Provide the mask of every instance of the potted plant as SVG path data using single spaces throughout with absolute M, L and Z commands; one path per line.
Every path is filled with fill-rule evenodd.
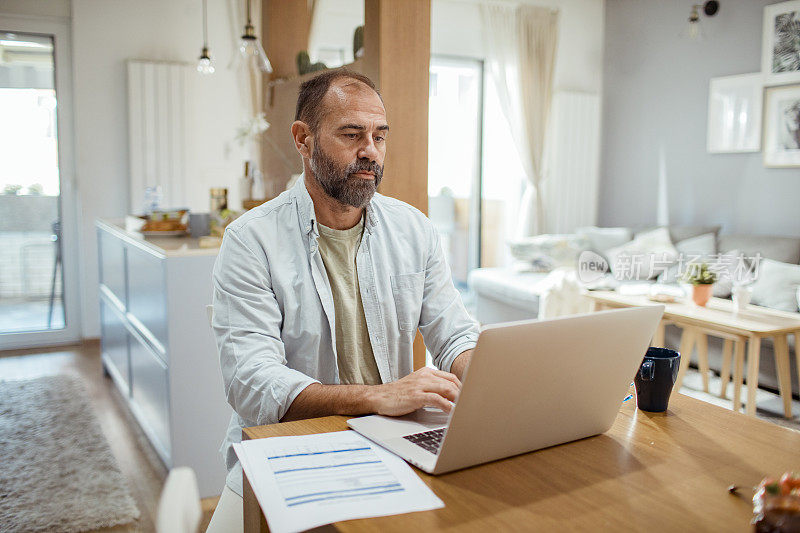
M 710 270 L 707 263 L 690 263 L 686 271 L 683 276 L 683 280 L 693 285 L 692 297 L 693 301 L 699 306 L 705 306 L 710 298 L 712 293 L 712 286 L 717 280 L 717 274 Z

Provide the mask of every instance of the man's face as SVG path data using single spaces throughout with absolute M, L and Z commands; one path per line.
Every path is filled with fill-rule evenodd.
M 312 171 L 326 194 L 343 204 L 359 208 L 365 207 L 375 193 L 382 178 L 386 136 L 388 132 L 384 107 L 378 95 L 366 85 L 353 79 L 341 79 L 334 81 L 324 99 L 324 113 L 314 136 L 314 145 L 310 163 Z

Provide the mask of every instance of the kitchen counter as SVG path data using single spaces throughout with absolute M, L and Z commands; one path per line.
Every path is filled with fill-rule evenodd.
M 125 399 L 132 413 L 166 467 L 189 466 L 196 471 L 201 498 L 218 495 L 224 484 L 226 472 L 218 445 L 224 437 L 231 412 L 226 400 L 215 340 L 209 322 L 209 305 L 212 301 L 212 272 L 219 248 L 199 248 L 198 239 L 189 237 L 144 237 L 141 233 L 126 230 L 124 221 L 97 220 L 99 291 L 103 365 Z
M 218 255 L 219 247 L 207 248 L 200 247 L 199 243 L 200 239 L 191 236 L 169 237 L 153 237 L 145 236 L 140 232 L 126 229 L 126 220 L 116 219 L 114 220 L 97 220 L 97 226 L 113 234 L 129 243 L 163 257 L 214 256 Z

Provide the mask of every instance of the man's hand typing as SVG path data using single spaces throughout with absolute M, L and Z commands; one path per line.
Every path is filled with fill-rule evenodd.
M 454 374 L 425 367 L 397 381 L 380 385 L 324 385 L 317 383 L 308 386 L 297 396 L 281 420 L 286 421 L 337 414 L 344 415 L 380 414 L 390 416 L 404 415 L 426 406 L 438 407 L 448 413 L 451 408 L 451 402 L 456 402 L 462 383 Z
M 404 415 L 426 406 L 430 406 L 439 408 L 446 412 L 450 411 L 452 403 L 456 401 L 461 387 L 461 382 L 454 374 L 426 367 L 412 373 L 397 381 L 371 387 L 369 396 L 373 412 L 383 415 L 392 416 Z

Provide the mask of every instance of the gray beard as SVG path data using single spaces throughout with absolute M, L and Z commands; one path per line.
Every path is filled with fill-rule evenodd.
M 310 163 L 315 178 L 327 195 L 343 204 L 362 209 L 368 205 L 382 179 L 383 167 L 372 161 L 364 159 L 358 159 L 352 162 L 345 169 L 339 169 L 331 158 L 315 143 L 314 149 Z M 351 177 L 351 174 L 365 170 L 374 172 L 374 180 L 369 180 L 357 177 Z

